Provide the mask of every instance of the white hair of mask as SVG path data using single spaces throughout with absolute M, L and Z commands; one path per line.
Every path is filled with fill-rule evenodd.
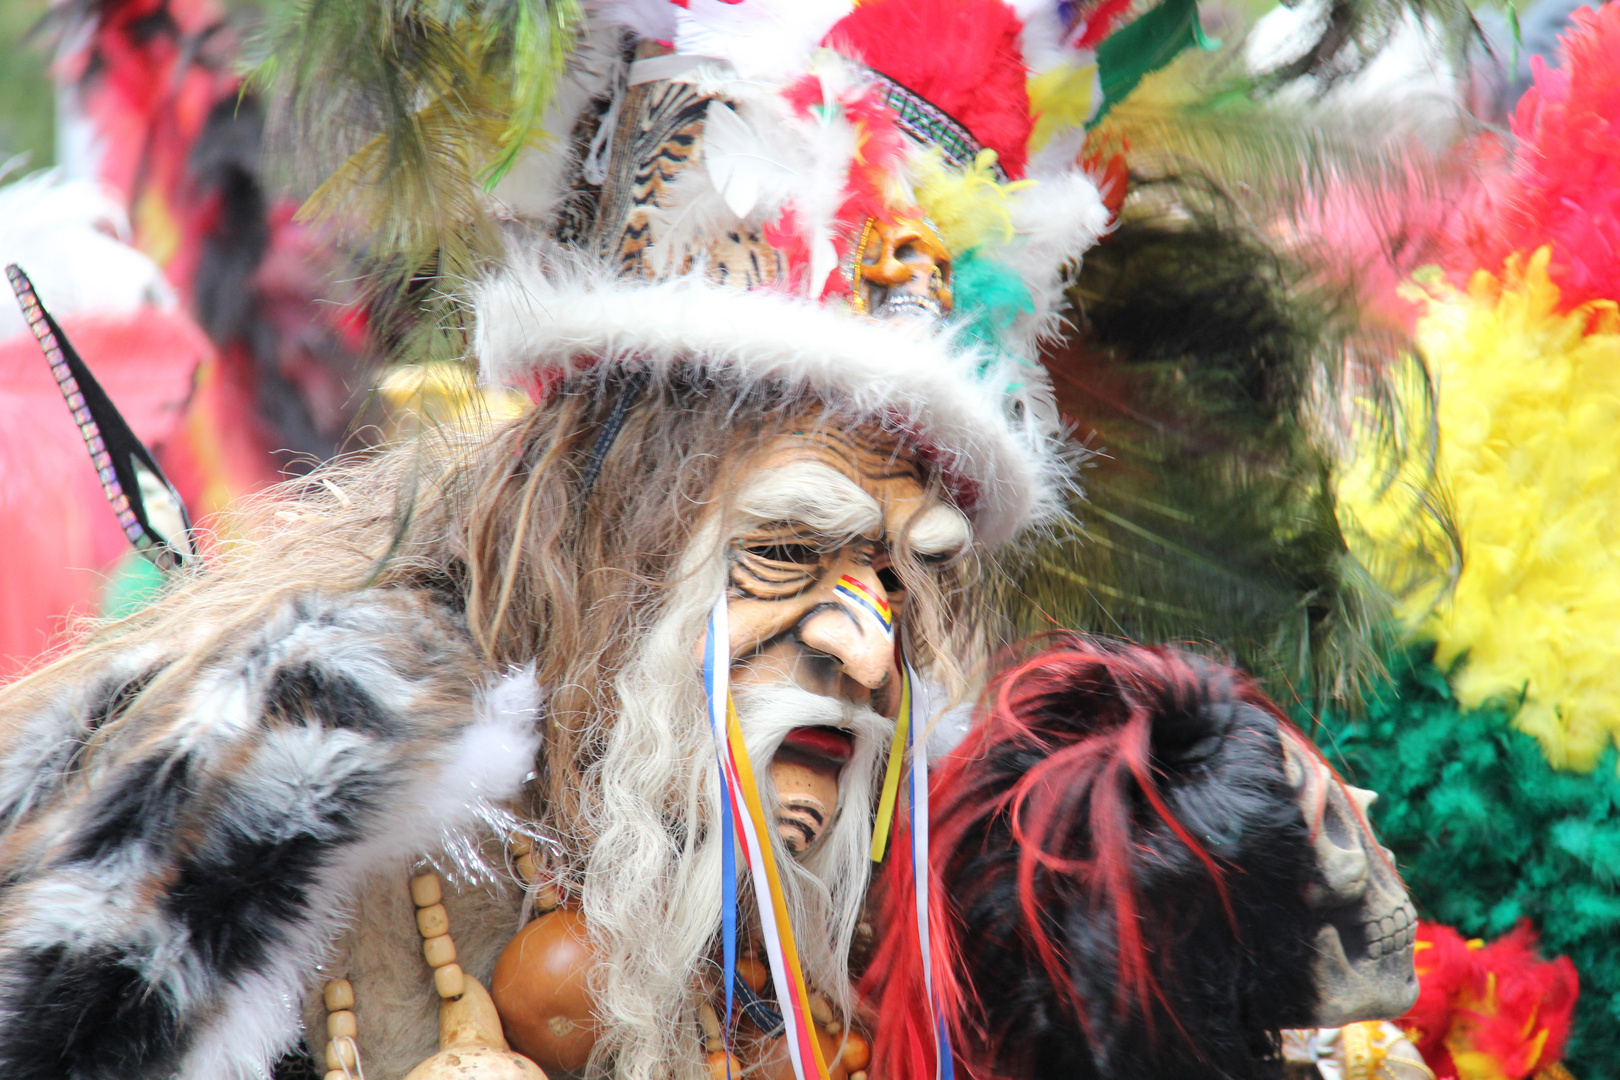
M 585 777 L 596 793 L 587 818 L 594 838 L 585 861 L 581 907 L 599 956 L 595 999 L 605 1029 L 595 1051 L 599 1067 L 613 1061 L 613 1074 L 625 1080 L 699 1080 L 707 1074 L 694 1028 L 697 981 L 720 923 L 722 862 L 717 836 L 703 826 L 719 813 L 714 747 L 696 658 L 711 606 L 726 582 L 726 564 L 711 530 L 692 547 L 710 563 L 682 574 L 658 620 L 642 637 L 632 659 L 614 681 L 618 706 L 602 755 Z
M 838 806 L 832 822 L 814 846 L 797 860 L 787 852 L 773 825 L 770 831 L 798 949 L 807 977 L 847 1016 L 852 1007 L 847 959 L 868 886 L 875 795 L 895 724 L 873 710 L 805 690 L 790 682 L 738 686 L 734 696 L 750 761 L 761 781 L 766 820 L 774 823 L 778 808 L 774 787 L 763 783 L 771 762 L 790 730 L 805 726 L 826 726 L 848 731 L 854 736 L 853 754 L 840 773 Z

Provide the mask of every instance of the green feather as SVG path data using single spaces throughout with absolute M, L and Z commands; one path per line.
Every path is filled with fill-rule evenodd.
M 954 299 L 953 321 L 962 327 L 962 340 L 986 347 L 993 352 L 1002 352 L 1002 336 L 1020 314 L 1034 312 L 1034 304 L 1027 285 L 1013 268 L 996 260 L 984 258 L 975 247 L 958 256 L 952 263 L 951 285 Z
M 277 124 L 316 187 L 300 213 L 336 224 L 366 253 L 375 305 L 385 318 L 384 333 L 405 344 L 401 351 L 462 353 L 460 298 L 484 261 L 499 254 L 500 236 L 483 197 L 528 146 L 544 136 L 540 125 L 581 16 L 576 0 L 274 0 L 256 43 L 252 82 L 280 105 Z
M 1392 537 L 1422 550 L 1410 563 L 1428 571 L 1414 585 L 1442 584 L 1455 553 L 1447 547 L 1445 500 L 1423 477 L 1432 446 L 1385 437 L 1414 425 L 1390 415 L 1395 396 L 1369 395 L 1359 422 L 1326 413 L 1319 405 L 1348 383 L 1354 363 L 1365 359 L 1353 297 L 1240 225 L 1233 207 L 1187 180 L 1142 185 L 1116 232 L 1086 256 L 1064 313 L 1073 331 L 1044 356 L 1062 412 L 1094 454 L 1082 478 L 1085 497 L 1071 505 L 1073 519 L 1013 566 L 1011 602 L 1016 631 L 1028 634 L 1054 624 L 1152 642 L 1200 642 L 1232 656 L 1284 700 L 1353 700 L 1378 672 L 1390 599 L 1351 553 L 1341 528 L 1335 488 L 1344 448 L 1359 438 L 1385 453 L 1427 496 L 1412 513 L 1426 529 L 1417 538 Z M 1354 368 L 1358 387 L 1377 384 L 1377 372 Z

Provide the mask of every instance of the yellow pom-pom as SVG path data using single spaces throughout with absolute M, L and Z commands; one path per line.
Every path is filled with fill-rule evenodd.
M 971 167 L 962 170 L 944 166 L 937 151 L 918 155 L 912 164 L 917 201 L 939 232 L 948 249 L 954 254 L 983 246 L 1008 243 L 1015 237 L 1011 196 L 1034 183 L 1027 180 L 1003 184 L 998 182 L 992 167 L 996 160 L 995 151 L 982 150 Z

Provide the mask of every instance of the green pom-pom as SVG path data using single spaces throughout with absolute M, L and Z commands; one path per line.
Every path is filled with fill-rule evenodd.
M 1019 315 L 1034 312 L 1033 299 L 1022 279 L 1012 268 L 995 260 L 981 257 L 976 249 L 971 249 L 953 261 L 951 283 L 953 294 L 954 320 L 962 329 L 961 337 L 964 342 L 979 345 L 998 355 L 1005 352 L 1001 342 L 1002 337 Z

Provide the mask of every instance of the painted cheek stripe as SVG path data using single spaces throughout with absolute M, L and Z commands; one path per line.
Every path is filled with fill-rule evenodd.
M 886 637 L 892 639 L 894 618 L 892 609 L 887 600 L 873 592 L 861 581 L 849 575 L 841 575 L 834 589 L 834 593 L 860 611 L 867 613 L 875 619 Z

